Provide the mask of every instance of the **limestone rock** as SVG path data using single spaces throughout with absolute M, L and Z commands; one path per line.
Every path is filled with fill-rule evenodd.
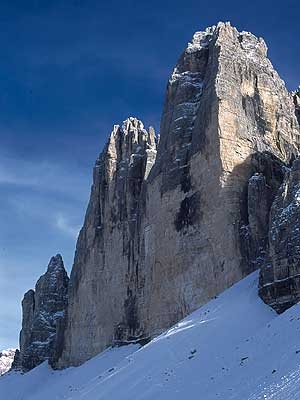
M 9 371 L 12 365 L 14 358 L 16 350 L 17 349 L 6 349 L 8 350 L 4 350 L 0 351 L 0 376 L 4 374 Z
M 269 243 L 268 257 L 261 271 L 259 293 L 263 300 L 277 311 L 282 312 L 300 300 L 300 158 L 294 161 L 291 171 L 287 171 L 285 179 L 278 193 L 272 206 L 270 218 Z
M 286 166 L 283 162 L 271 153 L 266 152 L 258 153 L 253 154 L 252 160 L 252 164 L 256 172 L 249 180 L 247 194 L 247 206 L 246 214 L 242 216 L 242 220 L 247 222 L 241 228 L 241 243 L 245 260 L 254 269 L 259 268 L 265 264 L 268 245 L 269 221 L 270 209 L 280 186 L 283 182 Z
M 265 176 L 262 174 L 257 173 L 249 179 L 248 192 L 248 202 L 249 224 L 250 229 L 254 240 L 258 243 L 262 240 L 267 236 L 268 218 L 268 189 Z
M 27 371 L 33 368 L 45 360 L 49 360 L 50 364 L 55 362 L 61 349 L 61 344 L 58 340 L 62 334 L 59 330 L 65 317 L 65 312 L 67 304 L 67 299 L 68 283 L 69 279 L 65 270 L 61 255 L 58 254 L 50 260 L 46 273 L 40 277 L 35 286 L 35 291 L 29 290 L 24 296 L 22 303 L 22 311 L 23 315 L 22 324 L 22 329 L 20 333 L 20 352 L 16 354 L 14 365 L 14 369 L 20 369 Z
M 146 131 L 137 119 L 128 119 L 122 127 L 115 126 L 104 151 L 96 163 L 90 201 L 83 227 L 79 236 L 70 284 L 68 315 L 62 356 L 57 366 L 78 365 L 113 343 L 143 340 L 156 335 L 258 267 L 257 258 L 265 255 L 268 230 L 265 226 L 275 194 L 283 179 L 282 169 L 298 154 L 300 132 L 293 100 L 267 57 L 267 49 L 264 41 L 247 32 L 239 32 L 227 22 L 196 33 L 177 63 L 168 83 L 156 159 L 155 133 Z M 256 201 L 261 201 L 261 209 L 257 206 Z
M 101 351 L 114 341 L 133 340 L 139 337 L 139 328 L 136 317 L 136 302 L 139 295 L 134 289 L 139 279 L 138 260 L 138 243 L 140 216 L 145 210 L 141 208 L 143 193 L 143 185 L 155 160 L 156 154 L 156 140 L 153 128 L 145 129 L 140 120 L 130 117 L 121 126 L 115 125 L 105 148 L 95 164 L 92 189 L 84 224 L 78 239 L 74 263 L 70 279 L 68 319 L 62 364 L 77 364 Z
M 144 322 L 145 335 L 155 335 L 181 318 L 259 266 L 256 262 L 252 264 L 245 253 L 241 227 L 249 225 L 247 193 L 249 178 L 256 173 L 269 174 L 267 185 L 271 182 L 276 191 L 282 180 L 276 178 L 277 162 L 288 163 L 298 151 L 299 141 L 299 129 L 290 95 L 267 57 L 267 49 L 264 41 L 247 32 L 239 32 L 229 24 L 220 23 L 216 26 L 196 34 L 179 60 L 169 81 L 163 115 L 156 163 L 150 173 L 147 188 L 146 218 L 143 222 L 143 239 L 141 247 L 140 271 L 145 271 L 144 300 L 141 306 L 139 320 Z M 271 200 L 266 198 L 264 208 L 269 208 Z M 259 228 L 267 217 L 260 216 Z M 266 187 L 265 196 L 274 196 L 273 189 L 269 195 Z M 255 235 L 266 235 L 257 231 Z M 250 220 L 253 229 L 255 223 Z

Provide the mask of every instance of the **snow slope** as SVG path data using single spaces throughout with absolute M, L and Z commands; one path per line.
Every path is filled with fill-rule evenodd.
M 134 400 L 168 400 L 187 399 L 258 400 L 262 399 L 283 400 L 300 400 L 300 309 L 298 305 L 278 316 L 257 297 L 257 272 L 249 276 L 183 320 L 171 329 L 142 348 L 131 346 L 109 349 L 81 366 L 60 371 L 52 371 L 45 363 L 25 375 L 10 373 L 0 378 L 0 400 L 6 400 Z

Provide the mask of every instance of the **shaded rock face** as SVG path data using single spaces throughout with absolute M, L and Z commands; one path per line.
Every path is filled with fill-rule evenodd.
M 284 179 L 285 172 L 287 168 L 286 164 L 271 153 L 267 152 L 258 152 L 253 155 L 251 160 L 254 174 L 250 178 L 248 182 L 246 204 L 245 210 L 241 217 L 241 223 L 242 225 L 240 229 L 242 253 L 244 257 L 245 262 L 249 265 L 249 269 L 257 269 L 264 265 L 266 258 L 266 254 L 268 246 L 269 220 L 270 210 L 278 190 Z
M 13 368 L 25 371 L 30 370 L 45 360 L 49 360 L 50 364 L 54 364 L 58 357 L 61 350 L 61 330 L 64 329 L 63 324 L 68 297 L 67 295 L 69 279 L 65 270 L 61 255 L 57 255 L 51 258 L 46 273 L 40 277 L 35 286 L 35 291 L 29 290 L 24 296 L 22 303 L 22 311 L 23 315 L 22 324 L 22 329 L 20 333 L 20 351 L 16 354 Z
M 278 192 L 271 208 L 269 234 L 269 247 L 266 261 L 261 270 L 259 294 L 265 302 L 271 306 L 278 312 L 282 312 L 300 300 L 300 159 L 294 161 L 291 169 L 287 171 L 284 181 Z
M 228 23 L 220 23 L 202 32 L 196 33 L 177 63 L 168 83 L 157 153 L 154 133 L 145 131 L 140 121 L 129 119 L 120 127 L 115 127 L 106 146 L 95 167 L 91 197 L 86 216 L 78 241 L 70 285 L 68 315 L 63 354 L 57 366 L 78 365 L 113 343 L 144 340 L 159 333 L 261 265 L 266 257 L 269 215 L 271 206 L 284 175 L 284 169 L 297 154 L 299 143 L 299 127 L 292 98 L 268 59 L 264 41 L 247 32 L 239 32 Z
M 141 334 L 137 313 L 137 298 L 140 297 L 139 288 L 144 283 L 139 274 L 138 266 L 141 213 L 145 212 L 143 207 L 145 194 L 143 187 L 156 156 L 156 140 L 153 128 L 146 130 L 141 121 L 132 117 L 123 122 L 122 126 L 115 125 L 105 148 L 95 165 L 90 199 L 83 227 L 79 235 L 73 268 L 70 279 L 68 318 L 63 356 L 63 365 L 78 364 L 102 350 L 113 342 L 120 343 L 127 340 L 138 340 Z
M 293 94 L 293 98 L 295 106 L 296 114 L 299 124 L 300 124 L 300 89 L 297 89 L 299 90 L 294 93 Z
M 0 376 L 4 374 L 9 371 L 12 365 L 14 358 L 16 350 L 14 349 L 6 349 L 8 350 L 4 350 L 0 351 Z

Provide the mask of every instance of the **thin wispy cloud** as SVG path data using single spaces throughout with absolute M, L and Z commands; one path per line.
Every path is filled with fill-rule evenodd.
M 55 226 L 65 234 L 70 236 L 71 237 L 75 240 L 77 237 L 79 233 L 80 227 L 76 227 L 70 224 L 70 223 L 66 217 L 62 214 L 61 213 L 55 216 Z
M 90 180 L 90 176 L 81 172 L 79 168 L 74 175 L 74 166 L 67 164 L 59 164 L 54 161 L 47 160 L 43 161 L 38 160 L 34 161 L 18 159 L 13 156 L 8 157 L 0 153 L 0 185 L 11 185 L 28 187 L 34 189 L 61 194 L 65 194 L 68 198 L 71 197 L 82 200 L 86 194 L 86 189 L 88 188 Z
M 90 188 L 91 172 L 81 171 L 81 167 L 69 160 L 57 162 L 55 158 L 42 159 L 21 158 L 16 156 L 11 149 L 2 149 L 0 153 L 0 218 L 1 222 L 0 239 L 0 348 L 17 346 L 18 336 L 21 321 L 20 308 L 21 300 L 24 294 L 28 289 L 33 288 L 38 277 L 45 272 L 46 267 L 51 256 L 57 253 L 62 253 L 66 267 L 70 271 L 74 254 L 77 236 L 82 223 Z

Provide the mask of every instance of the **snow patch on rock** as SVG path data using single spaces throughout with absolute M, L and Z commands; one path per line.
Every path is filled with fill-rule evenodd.
M 14 354 L 15 356 L 16 349 L 11 348 L 11 349 L 4 350 L 0 351 L 0 375 L 2 375 L 6 373 L 6 372 L 10 370 L 12 363 L 14 359 Z

